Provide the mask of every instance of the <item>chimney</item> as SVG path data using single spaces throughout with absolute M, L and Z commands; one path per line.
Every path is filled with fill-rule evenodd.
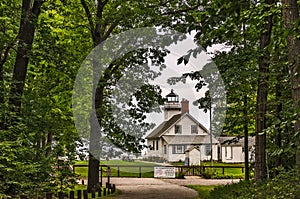
M 189 101 L 188 100 L 183 98 L 181 102 L 181 108 L 182 114 L 189 113 Z

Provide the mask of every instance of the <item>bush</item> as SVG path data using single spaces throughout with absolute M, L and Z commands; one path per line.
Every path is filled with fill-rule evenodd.
M 185 179 L 185 173 L 182 172 L 178 172 L 176 178 L 181 179 Z
M 146 158 L 143 158 L 144 161 L 154 162 L 161 163 L 166 162 L 166 161 L 163 157 L 155 156 L 150 156 Z
M 212 169 L 206 169 L 201 175 L 203 178 L 208 179 L 212 179 L 215 174 L 215 171 Z

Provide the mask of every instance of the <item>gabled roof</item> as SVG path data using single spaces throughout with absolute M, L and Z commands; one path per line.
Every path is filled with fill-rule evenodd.
M 198 125 L 206 132 L 208 132 L 209 131 L 192 116 L 188 113 L 180 114 L 182 113 L 175 115 L 168 120 L 163 122 L 156 128 L 147 136 L 146 135 L 146 139 L 157 138 L 158 138 L 173 125 L 177 123 L 180 119 L 186 116 L 190 118 L 192 120 Z
M 162 123 L 156 128 L 147 136 L 146 135 L 146 139 L 152 138 L 156 138 L 161 136 L 161 134 L 162 134 L 177 121 L 181 118 L 181 114 L 177 114 L 172 117 L 167 121 L 165 121 Z

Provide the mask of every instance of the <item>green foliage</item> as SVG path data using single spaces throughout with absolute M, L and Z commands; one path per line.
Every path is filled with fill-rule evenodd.
M 179 172 L 177 173 L 176 174 L 176 178 L 181 179 L 185 179 L 185 173 L 183 172 Z
M 210 194 L 210 198 L 218 198 L 222 199 L 241 198 L 269 199 L 294 198 L 298 198 L 300 194 L 299 189 L 300 191 L 299 178 L 299 173 L 293 169 L 288 171 L 284 171 L 274 178 L 264 183 L 255 183 L 252 181 L 248 182 L 246 181 L 242 181 L 238 183 L 222 186 L 216 187 Z
M 189 185 L 186 187 L 196 190 L 199 194 L 199 198 L 202 199 L 208 199 L 209 197 L 210 192 L 213 190 L 214 190 L 215 187 L 218 187 L 216 186 L 212 186 L 196 185 Z

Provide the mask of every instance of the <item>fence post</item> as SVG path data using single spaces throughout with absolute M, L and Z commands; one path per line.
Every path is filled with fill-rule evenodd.
M 80 199 L 82 198 L 82 191 L 81 190 L 77 190 L 77 198 Z
M 52 192 L 47 192 L 46 195 L 46 199 L 52 199 Z
M 70 199 L 74 199 L 75 197 L 74 191 L 70 191 Z
M 114 183 L 112 186 L 112 193 L 114 193 L 116 189 L 116 187 Z
M 92 191 L 92 195 L 91 193 L 93 199 L 94 198 L 96 197 L 95 191 Z
M 103 192 L 103 196 L 106 196 L 106 188 L 104 188 Z
M 88 199 L 88 191 L 87 190 L 83 190 L 83 193 L 84 199 Z
M 244 173 L 244 167 L 242 167 L 242 173 Z
M 120 177 L 120 167 L 118 165 L 117 170 L 118 168 L 117 173 L 118 177 Z
M 141 166 L 139 166 L 139 178 L 143 177 L 142 176 L 141 170 Z
M 59 199 L 64 199 L 64 193 L 63 192 L 59 192 Z
M 225 168 L 223 166 L 222 168 L 222 173 L 224 176 L 224 172 Z
M 102 187 L 100 187 L 100 190 L 98 192 L 98 197 L 101 197 Z

